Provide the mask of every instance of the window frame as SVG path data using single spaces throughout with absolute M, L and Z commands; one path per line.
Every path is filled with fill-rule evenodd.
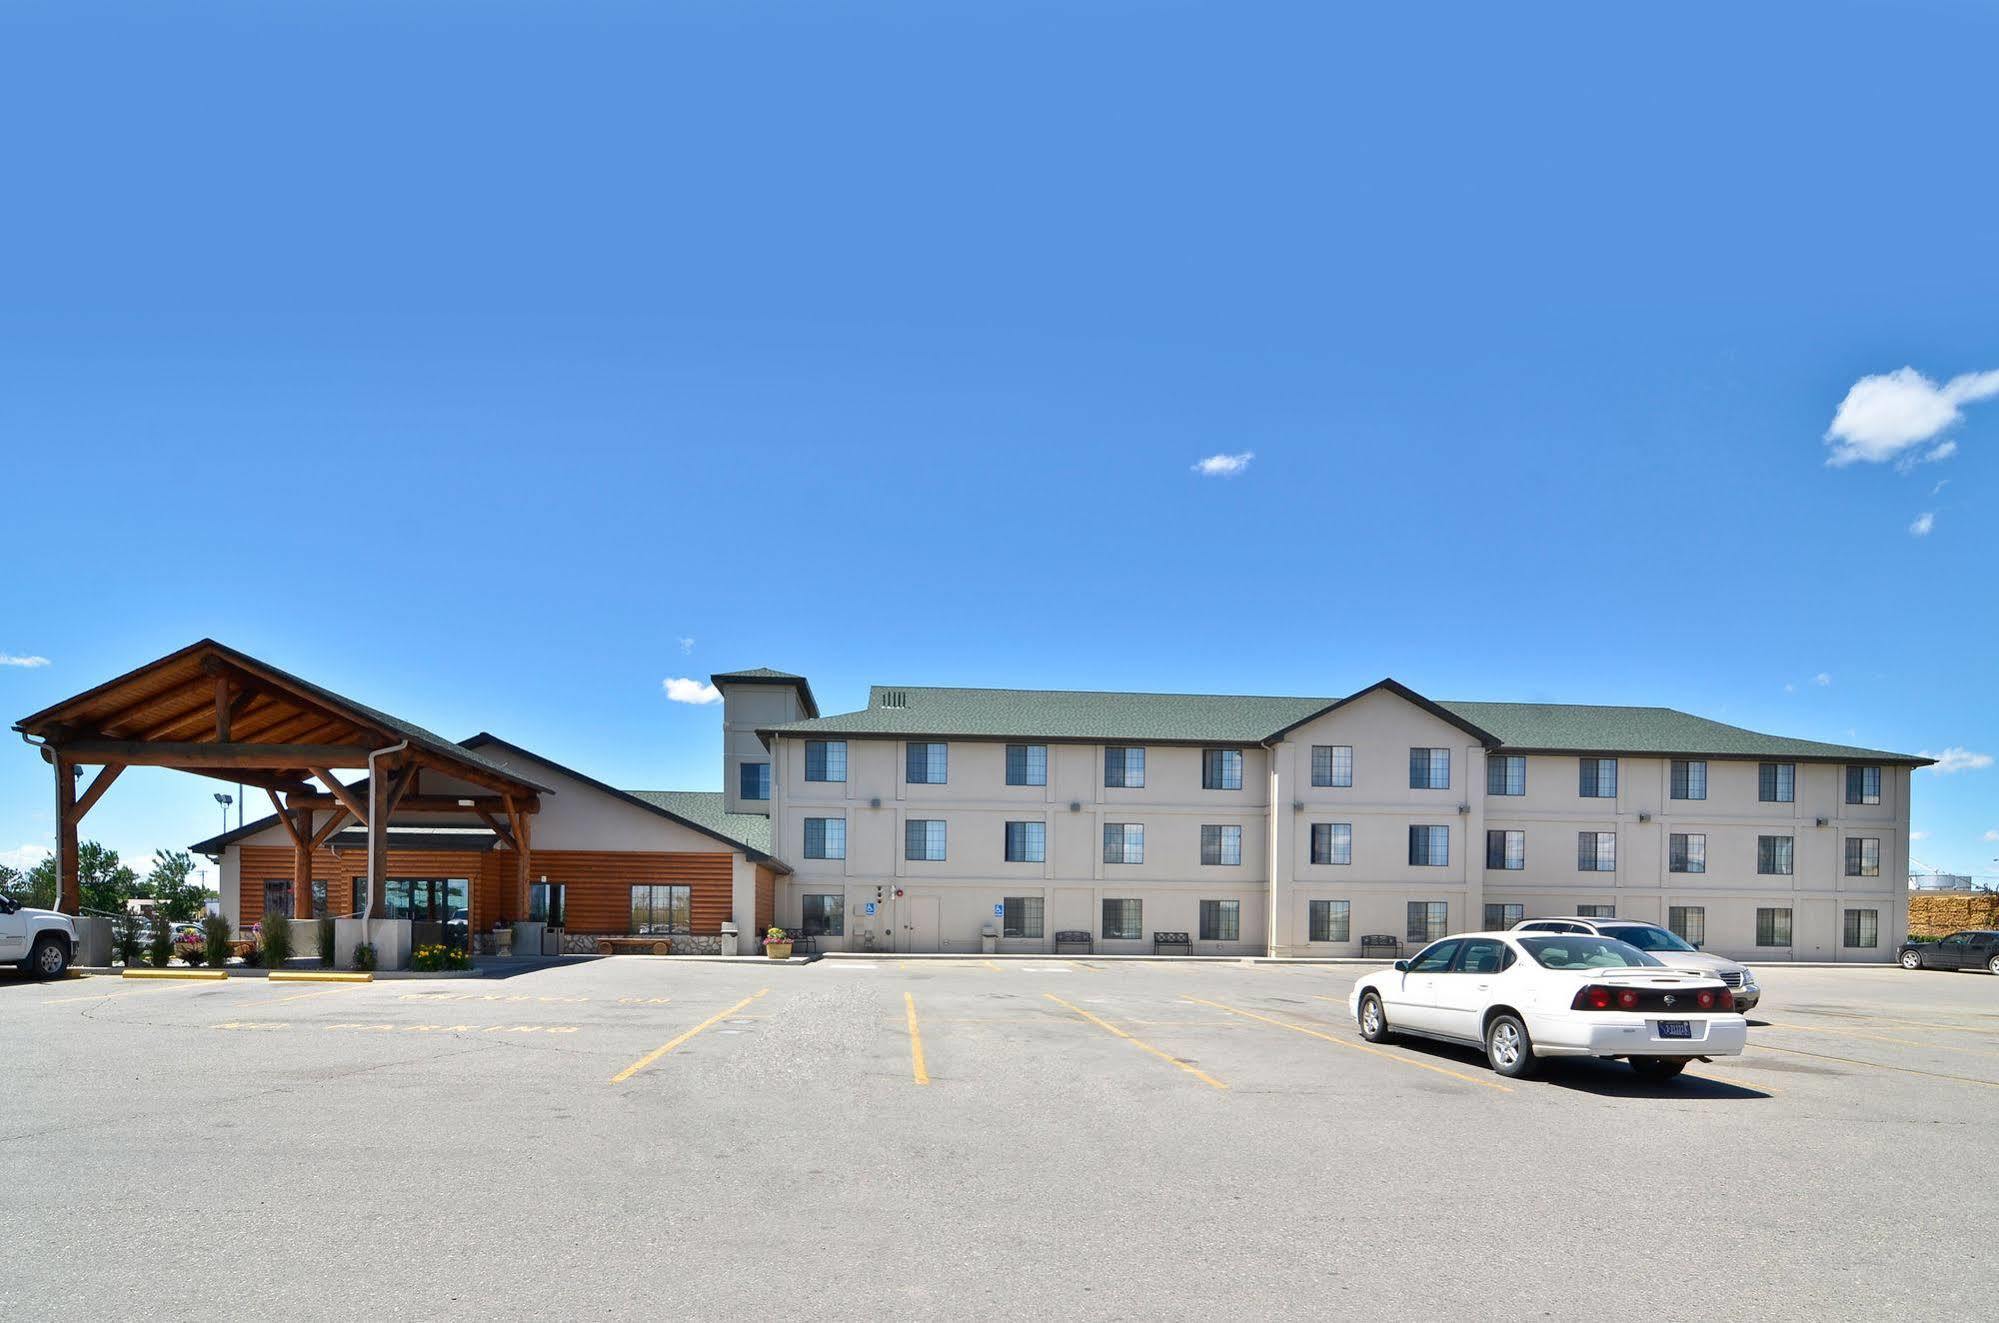
M 1143 823 L 1123 822 L 1107 822 L 1103 824 L 1104 844 L 1103 862 L 1108 865 L 1142 865 L 1144 861 L 1144 827 Z M 1120 856 L 1114 859 L 1110 854 L 1112 846 L 1111 833 L 1115 830 L 1118 834 L 1117 848 Z
M 693 929 L 692 888 L 689 884 L 648 882 L 629 884 L 627 915 L 627 936 L 658 936 L 691 935 Z M 641 927 L 639 896 L 640 891 L 647 892 L 645 907 L 646 924 Z M 679 923 L 672 917 L 674 910 L 681 907 L 676 901 L 684 901 L 685 922 Z M 663 926 L 656 917 L 661 911 L 661 892 L 666 893 L 666 918 Z
M 1578 798 L 1617 800 L 1619 793 L 1619 759 L 1615 757 L 1579 757 L 1578 762 Z M 1606 767 L 1608 771 L 1607 781 L 1605 774 Z
M 1308 903 L 1308 942 L 1348 943 L 1352 941 L 1351 903 L 1348 899 L 1311 899 Z M 1337 917 L 1339 936 L 1331 936 Z
M 1047 783 L 1048 765 L 1048 748 L 1046 744 L 1010 743 L 1005 746 L 1005 783 L 1010 786 L 1045 787 Z M 1016 779 L 1016 750 L 1019 754 L 1018 767 L 1020 779 Z M 1036 757 L 1038 753 L 1038 779 L 1036 779 Z
M 1705 854 L 1706 832 L 1676 832 L 1668 834 L 1668 872 L 1673 874 L 1694 875 L 1705 875 Z
M 1760 948 L 1779 949 L 1790 948 L 1794 945 L 1793 909 L 1787 906 L 1757 907 L 1755 921 L 1755 945 Z M 1767 929 L 1765 916 L 1769 916 Z M 1780 935 L 1783 940 L 1776 940 Z
M 1708 759 L 1672 759 L 1669 765 L 1669 800 L 1688 802 L 1706 801 L 1708 795 Z
M 1485 902 L 1483 906 L 1483 930 L 1488 931 L 1510 931 L 1514 924 L 1525 920 L 1525 907 L 1523 903 L 1503 902 Z M 1500 911 L 1500 922 L 1493 923 L 1494 910 Z
M 941 818 L 907 818 L 905 822 L 905 862 L 943 862 L 948 860 L 948 829 L 946 820 Z M 923 828 L 923 854 L 911 854 L 912 832 L 917 827 Z M 928 852 L 931 847 L 932 831 L 934 826 L 938 852 L 933 855 Z
M 1878 878 L 1881 874 L 1881 837 L 1848 836 L 1845 840 L 1843 851 L 1843 876 L 1854 878 Z
M 1488 755 L 1487 795 L 1491 797 L 1521 797 L 1527 794 L 1527 781 L 1526 756 L 1515 754 Z M 1516 766 L 1518 771 L 1517 780 L 1512 774 Z
M 769 802 L 771 795 L 771 765 L 769 761 L 745 760 L 738 764 L 739 778 L 738 797 L 746 802 Z
M 844 860 L 846 856 L 846 834 L 847 822 L 844 816 L 804 817 L 803 837 L 801 853 L 803 858 L 813 860 Z M 819 825 L 819 853 L 813 853 L 813 824 Z M 832 839 L 838 837 L 837 853 L 832 853 Z
M 1409 867 L 1448 867 L 1450 863 L 1449 854 L 1450 829 L 1448 825 L 1428 824 L 1409 824 Z M 1422 838 L 1427 844 L 1421 853 L 1427 856 L 1430 852 L 1427 843 L 1442 839 L 1442 856 L 1438 858 L 1418 858 L 1418 832 L 1425 834 Z
M 1758 803 L 1796 803 L 1796 762 L 1760 762 L 1758 774 Z
M 949 785 L 949 743 L 938 741 L 905 741 L 904 779 L 908 785 Z M 921 757 L 921 777 L 916 774 L 919 770 L 918 758 Z
M 1145 789 L 1146 761 L 1146 748 L 1142 745 L 1105 745 L 1104 750 L 1104 788 Z M 1116 754 L 1117 779 L 1112 780 L 1113 753 Z
M 1795 876 L 1795 835 L 1759 834 L 1757 838 L 1757 876 Z M 1777 866 L 1779 852 L 1783 855 L 1781 868 Z
M 1003 852 L 1005 863 L 1046 863 L 1046 822 L 1039 819 L 1005 821 Z M 1016 854 L 1016 831 L 1018 827 L 1021 853 Z
M 1578 836 L 1578 872 L 1615 873 L 1617 869 L 1617 831 L 1579 831 Z M 1608 852 L 1604 849 L 1608 840 Z M 1588 854 L 1584 853 L 1587 842 Z
M 1006 897 L 1002 899 L 1001 933 L 1002 939 L 1037 940 L 1045 937 L 1045 897 L 1038 895 Z M 1026 931 L 1026 913 L 1031 904 L 1033 932 Z
M 1239 791 L 1243 788 L 1245 761 L 1242 749 L 1229 747 L 1211 747 L 1202 749 L 1202 790 Z
M 1859 950 L 1873 949 L 1880 946 L 1880 912 L 1878 908 L 1868 907 L 1843 908 L 1842 921 L 1842 949 Z M 1871 923 L 1873 941 L 1863 942 L 1858 939 L 1866 934 Z
M 1198 940 L 1206 942 L 1240 942 L 1240 900 L 1227 898 L 1205 899 L 1199 901 Z M 1211 925 L 1211 917 L 1216 921 Z
M 1409 900 L 1407 904 L 1406 940 L 1423 943 L 1426 947 L 1442 940 L 1449 935 L 1448 902 Z M 1418 929 L 1418 909 L 1423 911 L 1421 936 Z
M 801 893 L 801 933 L 810 936 L 844 937 L 844 918 L 845 906 L 844 893 L 819 893 Z M 814 928 L 809 902 L 816 901 L 832 901 L 832 927 Z
M 1493 871 L 1525 871 L 1525 829 L 1488 828 L 1486 834 L 1486 869 Z M 1495 843 L 1499 848 L 1495 855 Z
M 1309 862 L 1316 866 L 1350 866 L 1352 862 L 1352 824 L 1347 822 L 1316 822 L 1310 824 L 1309 843 Z M 1320 848 L 1322 830 L 1324 834 L 1325 849 L 1323 855 Z
M 1678 905 L 1668 907 L 1667 930 L 1697 948 L 1705 944 L 1705 905 Z
M 1203 866 L 1240 866 L 1242 862 L 1242 828 L 1240 824 L 1200 824 L 1200 861 Z M 1210 839 L 1214 841 L 1213 858 L 1210 857 Z M 1233 844 L 1234 859 L 1229 858 L 1231 840 Z
M 848 758 L 848 743 L 844 740 L 806 740 L 804 756 L 804 778 L 805 782 L 843 783 L 847 780 Z M 818 774 L 815 775 L 814 748 L 818 751 Z M 837 763 L 837 775 L 833 774 Z
M 1351 788 L 1353 784 L 1353 745 L 1313 745 L 1311 751 L 1310 784 L 1316 788 Z M 1322 779 L 1321 753 L 1325 754 Z M 1343 766 L 1345 779 L 1341 779 Z
M 1409 788 L 1413 790 L 1449 790 L 1451 786 L 1451 748 L 1444 746 L 1410 746 L 1410 773 Z M 1436 780 L 1441 767 L 1442 783 Z
M 1101 939 L 1107 941 L 1143 941 L 1143 898 L 1105 897 L 1101 900 L 1100 917 Z M 1111 907 L 1119 905 L 1121 915 L 1124 907 L 1129 907 L 1131 925 L 1128 931 L 1122 927 L 1114 932 L 1111 926 Z
M 1846 770 L 1845 804 L 1852 806 L 1878 806 L 1882 801 L 1884 776 L 1882 764 L 1848 764 Z M 1872 791 L 1866 789 L 1871 775 Z M 1856 789 L 1856 773 L 1859 773 L 1859 783 Z

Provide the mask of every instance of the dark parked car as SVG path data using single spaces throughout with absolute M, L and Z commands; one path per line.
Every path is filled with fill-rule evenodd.
M 1981 969 L 1999 976 L 1999 933 L 1991 930 L 1966 930 L 1933 940 L 1908 940 L 1899 948 L 1898 959 L 1903 968 L 1948 970 Z

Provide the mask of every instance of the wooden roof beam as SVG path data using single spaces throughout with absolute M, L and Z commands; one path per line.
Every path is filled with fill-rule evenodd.
M 285 770 L 307 767 L 365 767 L 368 749 L 357 745 L 309 745 L 144 741 L 87 739 L 70 741 L 59 747 L 60 756 L 75 763 L 165 766 L 185 770 L 200 768 L 231 768 Z

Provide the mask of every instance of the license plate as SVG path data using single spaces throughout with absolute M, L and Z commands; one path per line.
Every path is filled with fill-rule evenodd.
M 1660 1038 L 1691 1039 L 1692 1035 L 1692 1027 L 1690 1021 L 1670 1020 L 1661 1020 L 1658 1025 L 1658 1033 Z

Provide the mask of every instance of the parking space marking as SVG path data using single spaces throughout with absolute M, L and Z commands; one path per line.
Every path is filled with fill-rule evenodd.
M 904 996 L 906 1005 L 907 1025 L 912 1057 L 912 1072 L 915 1085 L 927 1086 L 930 1082 L 926 1066 L 916 1007 L 912 993 L 905 992 Z
M 1999 1052 L 1983 1049 L 1950 1045 L 1838 1027 L 1800 1025 L 1787 1022 L 1764 1021 L 1767 1027 L 1780 1030 L 1808 1032 L 1850 1037 L 1930 1050 L 1936 1050 L 1990 1057 L 1999 1056 Z
M 1755 1044 L 1756 1049 L 1798 1055 L 1928 1078 L 1999 1088 L 1999 1081 L 1978 1078 L 1897 1066 L 1871 1061 L 1780 1047 L 1766 1043 Z
M 611 1078 L 610 1084 L 619 1084 L 628 1080 L 707 1029 L 747 1007 L 767 993 L 770 989 L 766 986 L 727 1009 L 719 1012 L 639 1059 Z
M 1320 1039 L 1338 1046 L 1363 1051 L 1400 1064 L 1441 1074 L 1471 1084 L 1506 1093 L 1513 1092 L 1510 1087 L 1489 1079 L 1483 1079 L 1423 1061 L 1415 1060 L 1362 1043 L 1352 1042 L 1318 1030 L 1224 1004 L 1197 998 L 1185 999 Z
M 1093 1024 L 1188 1073 L 1217 1090 L 1226 1090 L 1228 1086 L 1200 1069 L 1151 1045 L 1095 1015 L 1051 993 L 1045 993 L 1046 997 Z
M 279 997 L 241 1003 L 243 1008 L 272 1005 L 304 999 L 349 992 L 362 985 L 351 984 L 297 993 Z
M 191 989 L 214 990 L 208 981 L 168 981 L 155 986 L 127 989 L 44 1000 L 42 1004 L 51 1005 L 82 1001 L 93 1001 L 186 992 Z

